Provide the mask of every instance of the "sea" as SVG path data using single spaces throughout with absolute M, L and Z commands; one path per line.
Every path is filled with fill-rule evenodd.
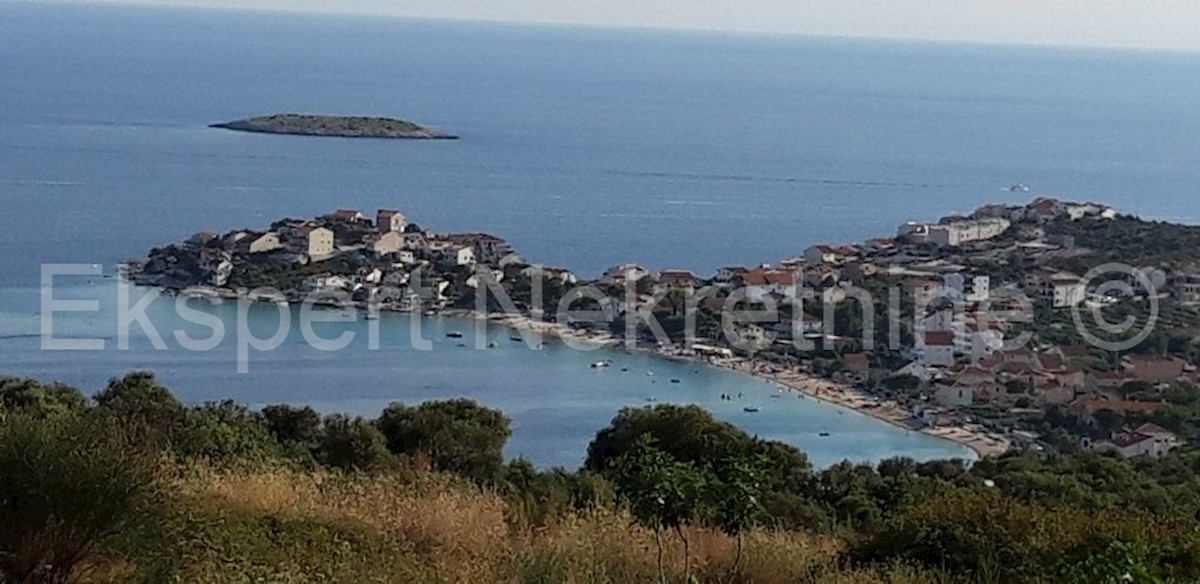
M 251 354 L 247 372 L 238 372 L 234 338 L 208 351 L 183 350 L 172 331 L 191 327 L 161 298 L 147 310 L 167 347 L 160 351 L 140 325 L 121 343 L 118 285 L 111 277 L 73 277 L 43 288 L 43 264 L 95 264 L 110 275 L 118 263 L 201 230 L 264 226 L 277 218 L 314 216 L 339 208 L 400 208 L 415 222 L 434 231 L 487 231 L 507 238 L 528 260 L 593 276 L 622 261 L 708 274 L 720 266 L 778 262 L 815 243 L 843 243 L 893 233 L 899 223 L 971 210 L 985 202 L 1024 202 L 1038 195 L 1102 202 L 1148 218 L 1200 223 L 1200 54 L 1068 49 L 503 24 L 0 0 L 0 374 L 70 382 L 89 392 L 132 369 L 150 369 L 189 404 L 231 398 L 254 406 L 282 402 L 313 405 L 323 411 L 375 415 L 388 403 L 466 396 L 506 412 L 515 427 L 507 452 L 544 466 L 579 466 L 589 439 L 623 407 L 692 402 L 756 435 L 797 445 L 819 466 L 900 456 L 926 459 L 972 456 L 963 447 L 791 394 L 744 375 L 615 351 L 579 352 L 555 343 L 532 347 L 511 342 L 505 330 L 486 330 L 497 347 L 476 351 L 472 322 L 432 318 L 386 317 L 377 351 L 366 348 L 367 322 L 322 325 L 359 335 L 345 351 L 319 352 L 294 329 L 280 348 Z M 275 112 L 380 115 L 407 119 L 462 137 L 455 141 L 375 141 L 244 134 L 208 128 L 208 124 Z M 45 351 L 44 317 L 50 299 L 96 299 L 96 311 L 56 314 L 48 330 L 61 337 L 102 339 L 104 351 Z M 280 318 L 274 306 L 251 309 L 252 328 L 270 329 Z M 234 306 L 210 309 L 231 331 L 237 327 Z M 427 335 L 433 350 L 414 349 L 413 335 Z M 613 368 L 589 368 L 598 359 L 613 359 Z

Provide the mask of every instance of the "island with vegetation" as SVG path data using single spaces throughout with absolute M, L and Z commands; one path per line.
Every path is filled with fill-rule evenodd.
M 432 130 L 408 121 L 381 117 L 342 116 L 297 114 L 288 113 L 254 117 L 228 122 L 213 124 L 209 127 L 248 132 L 293 135 L 329 137 L 397 139 L 454 139 L 458 137 Z

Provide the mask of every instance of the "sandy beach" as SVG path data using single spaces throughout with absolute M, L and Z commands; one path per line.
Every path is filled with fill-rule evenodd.
M 727 358 L 723 359 L 697 360 L 697 362 L 752 375 L 821 401 L 859 412 L 910 431 L 916 431 L 960 444 L 969 448 L 981 458 L 998 456 L 1009 450 L 1011 443 L 1003 436 L 962 426 L 947 426 L 931 427 L 923 426 L 913 418 L 912 413 L 893 401 L 884 401 L 846 385 L 776 365 L 743 358 Z M 670 358 L 681 358 L 677 355 L 663 355 Z

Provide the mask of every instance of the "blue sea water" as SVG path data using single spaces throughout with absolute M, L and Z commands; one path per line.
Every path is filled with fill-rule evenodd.
M 573 268 L 588 276 L 624 260 L 708 272 L 722 264 L 776 261 L 816 242 L 847 242 L 890 232 L 903 220 L 969 210 L 981 202 L 1027 200 L 1003 189 L 1013 182 L 1030 183 L 1038 194 L 1103 201 L 1149 217 L 1200 222 L 1200 55 L 1092 51 L 545 27 L 0 1 L 0 373 L 73 381 L 93 389 L 107 377 L 136 366 L 154 368 L 189 401 L 230 397 L 253 403 L 288 400 L 371 414 L 388 400 L 470 395 L 511 414 L 518 426 L 510 451 L 546 464 L 576 464 L 588 437 L 623 405 L 642 403 L 653 388 L 660 400 L 694 401 L 755 432 L 799 443 L 816 461 L 868 460 L 900 452 L 922 457 L 961 455 L 960 448 L 795 398 L 752 417 L 713 396 L 746 386 L 767 397 L 774 389 L 723 371 L 694 373 L 629 355 L 636 370 L 658 368 L 689 380 L 669 389 L 585 369 L 590 357 L 548 347 L 544 352 L 440 350 L 320 353 L 289 345 L 236 376 L 229 352 L 151 351 L 135 340 L 133 350 L 67 354 L 38 351 L 39 264 L 50 262 L 114 263 L 199 230 L 263 225 L 280 216 L 312 216 L 339 207 L 398 207 L 435 230 L 488 230 L 505 237 L 533 261 Z M 279 111 L 386 115 L 407 118 L 463 137 L 451 142 L 352 141 L 241 134 L 206 128 L 208 123 Z M 110 330 L 111 312 L 71 325 Z M 814 431 L 832 423 L 839 440 L 817 441 Z

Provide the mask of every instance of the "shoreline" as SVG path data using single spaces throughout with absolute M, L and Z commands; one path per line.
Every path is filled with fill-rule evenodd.
M 856 412 L 909 432 L 914 431 L 960 445 L 975 453 L 977 459 L 1000 456 L 1010 449 L 1011 443 L 1001 435 L 960 425 L 940 426 L 920 426 L 912 413 L 893 401 L 880 401 L 866 393 L 831 380 L 745 357 L 711 358 L 676 353 L 660 348 L 626 348 L 620 339 L 607 332 L 580 332 L 565 324 L 542 321 L 526 315 L 500 314 L 487 314 L 465 309 L 444 309 L 431 314 L 410 310 L 383 308 L 378 314 L 443 317 L 499 325 L 521 334 L 531 332 L 566 343 L 579 343 L 591 347 L 646 354 L 658 359 L 695 364 L 747 375 L 824 403 Z M 130 282 L 135 285 L 170 290 L 166 287 Z M 354 305 L 348 307 L 368 313 L 365 307 Z M 271 299 L 261 298 L 255 302 L 270 303 Z
M 789 371 L 776 365 L 741 357 L 710 360 L 702 358 L 668 353 L 658 350 L 648 350 L 649 354 L 669 360 L 689 362 L 747 375 L 770 383 L 776 386 L 830 405 L 859 413 L 909 432 L 917 432 L 966 447 L 980 459 L 1000 456 L 1010 449 L 1011 443 L 995 433 L 976 430 L 960 425 L 931 427 L 918 425 L 912 413 L 892 401 L 880 401 L 866 393 L 827 379 L 796 371 Z
M 912 413 L 893 401 L 880 401 L 866 393 L 828 379 L 786 369 L 760 361 L 738 357 L 723 359 L 712 359 L 672 353 L 662 349 L 628 348 L 622 346 L 621 340 L 607 333 L 589 335 L 577 332 L 565 325 L 540 321 L 521 315 L 483 315 L 470 310 L 461 315 L 447 314 L 443 316 L 486 320 L 517 331 L 532 330 L 559 340 L 568 339 L 631 353 L 642 353 L 659 359 L 705 366 L 750 376 L 823 403 L 855 412 L 910 432 L 917 432 L 962 446 L 975 454 L 977 460 L 999 456 L 1011 449 L 1011 442 L 999 434 L 970 428 L 963 425 L 921 426 Z

